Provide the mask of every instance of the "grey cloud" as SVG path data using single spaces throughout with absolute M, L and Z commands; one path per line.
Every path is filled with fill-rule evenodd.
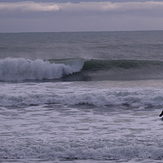
M 36 11 L 34 12 L 43 11 L 55 11 L 59 10 L 58 6 L 56 4 L 48 3 L 38 3 L 34 2 L 30 1 L 32 2 L 27 1 L 29 2 L 25 2 L 9 3 L 0 3 L 0 11 L 25 11 L 23 12 L 30 11 Z
M 64 0 L 59 3 L 49 2 L 50 0 L 45 1 L 41 0 L 36 1 L 38 2 L 30 1 L 13 2 L 0 3 L 0 32 L 21 32 L 30 31 L 28 32 L 37 31 L 49 31 L 47 32 L 54 31 L 97 31 L 120 30 L 146 30 L 144 29 L 152 30 L 163 29 L 163 21 L 162 17 L 163 13 L 163 1 L 146 1 L 136 2 L 135 1 L 123 2 L 126 0 L 118 0 L 121 2 L 103 2 L 95 0 L 94 2 L 86 2 L 74 3 L 70 2 L 68 3 Z M 77 0 L 74 1 L 77 2 Z
M 156 11 L 154 12 L 162 11 L 163 13 L 163 2 L 156 1 L 136 2 L 125 2 L 121 3 L 117 2 L 114 3 L 110 2 L 90 2 L 70 3 L 72 2 L 65 3 L 61 3 L 41 2 L 27 1 L 29 2 L 25 2 L 5 3 L 0 3 L 0 11 L 1 13 L 10 14 L 16 12 L 22 12 L 26 13 L 31 12 L 68 12 L 66 13 L 75 12 L 77 13 L 82 12 L 96 12 L 109 13 L 107 12 L 114 13 L 118 13 L 135 12 L 144 11 L 142 12 L 147 12 Z

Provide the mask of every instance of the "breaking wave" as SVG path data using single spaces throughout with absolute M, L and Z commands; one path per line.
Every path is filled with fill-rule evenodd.
M 11 81 L 38 80 L 42 80 L 61 79 L 65 81 L 87 81 L 110 80 L 131 80 L 154 79 L 163 79 L 163 71 L 162 73 L 163 65 L 163 61 L 134 60 L 93 60 L 95 59 L 88 60 L 79 58 L 73 59 L 65 59 L 57 60 L 53 59 L 45 61 L 40 59 L 36 60 L 32 60 L 21 58 L 7 58 L 0 60 L 0 81 Z
M 44 61 L 39 59 L 37 60 L 32 61 L 32 60 L 21 58 L 8 58 L 0 60 L 0 80 L 3 81 L 15 81 L 30 80 L 34 80 L 53 79 L 57 79 L 62 77 L 68 75 L 78 72 L 82 69 L 83 65 L 84 62 L 81 60 L 74 60 L 72 64 L 71 65 L 67 65 L 63 63 L 51 63 L 48 61 Z

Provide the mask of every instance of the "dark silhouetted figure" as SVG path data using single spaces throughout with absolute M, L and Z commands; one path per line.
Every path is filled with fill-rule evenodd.
M 159 116 L 161 116 L 159 117 L 163 116 L 163 110 Z

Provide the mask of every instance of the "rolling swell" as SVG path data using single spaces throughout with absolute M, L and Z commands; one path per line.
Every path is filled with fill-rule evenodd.
M 104 70 L 115 69 L 132 69 L 149 68 L 155 66 L 162 66 L 163 68 L 163 62 L 161 61 L 157 61 L 141 60 L 88 60 L 90 61 L 86 61 L 83 67 L 83 70 L 94 71 Z
M 87 79 L 90 80 L 135 80 L 157 79 L 163 79 L 163 71 L 162 73 L 163 65 L 163 61 L 142 60 L 88 60 L 90 61 L 86 61 L 84 65 L 82 70 L 86 73 L 82 73 L 86 75 L 87 75 Z

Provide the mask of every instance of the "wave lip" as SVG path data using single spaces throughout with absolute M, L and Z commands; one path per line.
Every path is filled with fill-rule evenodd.
M 72 74 L 78 72 L 82 69 L 84 62 L 81 60 L 75 60 L 71 65 L 67 65 L 63 63 L 51 63 L 48 61 L 44 61 L 40 59 L 35 60 L 33 61 L 29 59 L 19 58 L 8 58 L 0 60 L 0 80 L 3 81 L 14 81 L 33 80 L 53 79 L 57 79 L 63 77 L 63 76 Z

